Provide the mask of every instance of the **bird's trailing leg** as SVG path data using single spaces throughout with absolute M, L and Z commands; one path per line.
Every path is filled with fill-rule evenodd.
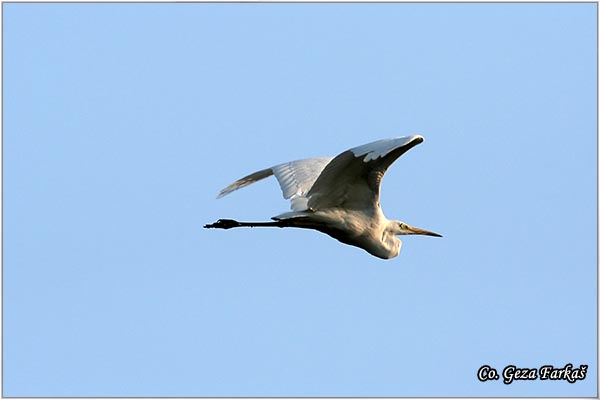
M 212 224 L 204 225 L 204 228 L 210 228 L 229 229 L 239 227 L 288 227 L 291 225 L 286 221 L 262 222 L 239 222 L 235 220 L 229 219 L 220 219 Z

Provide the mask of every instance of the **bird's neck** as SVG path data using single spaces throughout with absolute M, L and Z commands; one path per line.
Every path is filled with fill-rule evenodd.
M 395 257 L 399 254 L 402 243 L 400 239 L 397 238 L 394 230 L 389 229 L 385 229 L 382 235 L 382 239 L 381 243 L 387 252 L 389 252 L 390 256 L 389 258 Z

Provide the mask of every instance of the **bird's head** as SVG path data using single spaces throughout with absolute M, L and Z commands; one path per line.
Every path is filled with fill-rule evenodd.
M 396 235 L 425 235 L 438 237 L 442 237 L 442 235 L 429 231 L 411 226 L 401 221 L 391 221 L 390 231 Z

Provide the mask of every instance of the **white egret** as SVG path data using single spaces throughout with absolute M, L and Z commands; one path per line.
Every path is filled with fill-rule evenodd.
M 292 227 L 318 230 L 346 244 L 362 248 L 374 256 L 384 259 L 396 257 L 400 251 L 403 242 L 395 236 L 416 234 L 441 237 L 442 235 L 411 226 L 401 221 L 389 220 L 384 216 L 379 203 L 381 181 L 386 171 L 392 163 L 404 153 L 424 140 L 421 135 L 414 135 L 377 141 L 353 148 L 334 157 L 303 159 L 282 164 L 253 173 L 236 181 L 222 190 L 216 198 L 222 197 L 236 190 L 273 175 L 277 178 L 285 199 L 290 199 L 292 211 L 272 217 L 273 222 L 240 222 L 229 219 L 220 219 L 215 223 L 203 227 L 227 229 L 238 227 Z

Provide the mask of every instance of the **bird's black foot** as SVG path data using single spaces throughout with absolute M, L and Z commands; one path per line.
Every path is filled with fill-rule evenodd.
M 239 225 L 241 224 L 237 221 L 229 219 L 219 219 L 218 221 L 212 224 L 210 224 L 204 225 L 204 228 L 211 228 L 228 229 L 241 226 Z

